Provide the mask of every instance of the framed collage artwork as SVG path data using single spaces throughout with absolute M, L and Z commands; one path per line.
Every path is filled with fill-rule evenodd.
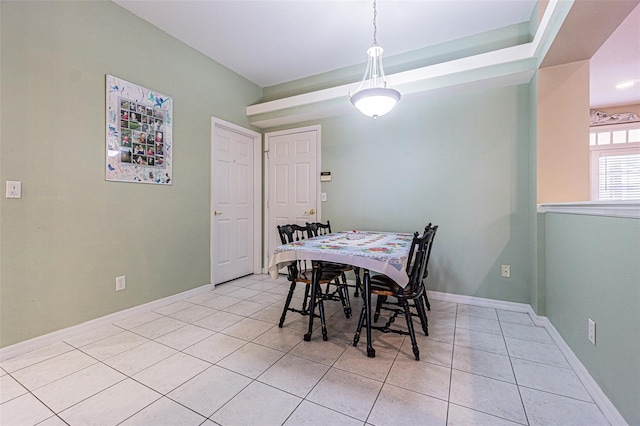
M 170 97 L 107 74 L 106 84 L 106 180 L 142 183 L 171 185 L 172 181 L 172 135 L 173 101 Z

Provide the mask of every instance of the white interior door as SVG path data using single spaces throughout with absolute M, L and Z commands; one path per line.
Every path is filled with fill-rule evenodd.
M 259 239 L 261 234 L 260 159 L 260 134 L 213 118 L 211 149 L 212 156 L 211 185 L 211 253 L 212 265 L 211 278 L 214 285 L 260 271 Z
M 268 260 L 276 246 L 281 244 L 277 229 L 277 225 L 296 223 L 304 226 L 306 222 L 316 221 L 320 214 L 319 190 L 320 186 L 319 174 L 320 162 L 320 126 L 309 127 L 265 134 L 265 148 L 266 152 L 265 165 L 267 172 L 268 187 L 266 192 L 267 196 L 267 205 L 265 239 L 265 266 L 268 266 Z

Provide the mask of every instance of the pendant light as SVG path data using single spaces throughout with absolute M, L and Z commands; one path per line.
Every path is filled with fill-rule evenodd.
M 382 60 L 383 48 L 377 44 L 376 36 L 377 32 L 376 19 L 377 15 L 376 4 L 376 0 L 374 0 L 373 5 L 374 14 L 373 15 L 373 42 L 371 46 L 367 51 L 368 58 L 366 71 L 362 80 L 357 90 L 353 93 L 349 93 L 351 103 L 361 112 L 366 115 L 375 119 L 390 112 L 401 97 L 400 92 L 387 86 L 384 74 Z

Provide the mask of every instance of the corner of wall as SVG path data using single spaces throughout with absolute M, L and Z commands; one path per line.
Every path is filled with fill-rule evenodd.
M 546 251 L 546 219 L 544 213 L 536 213 L 536 231 L 535 238 L 536 244 L 534 256 L 536 261 L 534 275 L 534 281 L 532 284 L 532 307 L 538 316 L 546 316 L 546 265 L 545 261 Z
M 590 175 L 589 150 L 589 60 L 575 62 L 538 69 L 537 111 L 537 203 L 584 201 L 590 201 L 589 179 Z

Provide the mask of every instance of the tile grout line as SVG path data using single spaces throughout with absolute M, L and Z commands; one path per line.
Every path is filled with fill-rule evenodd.
M 109 324 L 122 330 L 114 335 L 116 335 L 122 332 L 128 332 L 145 339 L 146 341 L 102 360 L 96 358 L 83 350 L 82 347 L 107 339 L 113 336 L 107 336 L 82 346 L 78 347 L 64 340 L 59 341 L 69 346 L 71 349 L 34 363 L 14 371 L 19 371 L 34 366 L 75 350 L 97 361 L 97 362 L 72 373 L 68 374 L 53 381 L 37 388 L 38 389 L 61 380 L 98 364 L 102 364 L 108 368 L 117 371 L 123 375 L 124 379 L 118 381 L 96 393 L 89 396 L 60 411 L 61 412 L 65 411 L 78 404 L 122 382 L 128 378 L 135 382 L 160 395 L 160 398 L 156 399 L 126 418 L 129 419 L 165 397 L 174 402 L 205 418 L 204 422 L 211 421 L 211 417 L 225 406 L 249 386 L 256 382 L 263 384 L 269 387 L 299 398 L 300 402 L 296 406 L 288 415 L 285 421 L 293 415 L 304 401 L 308 401 L 310 403 L 352 418 L 351 416 L 326 406 L 318 404 L 306 399 L 333 368 L 343 371 L 348 371 L 336 367 L 336 363 L 345 353 L 349 347 L 347 342 L 339 337 L 335 340 L 347 343 L 347 345 L 317 381 L 313 387 L 308 391 L 304 397 L 300 397 L 285 390 L 261 381 L 259 379 L 263 374 L 288 355 L 302 358 L 312 362 L 318 362 L 298 355 L 291 353 L 302 341 L 300 341 L 294 346 L 284 351 L 254 341 L 277 327 L 277 324 L 261 332 L 250 340 L 246 340 L 242 338 L 244 342 L 242 346 L 234 350 L 215 363 L 205 360 L 193 355 L 186 353 L 185 350 L 205 340 L 211 336 L 205 337 L 197 341 L 182 349 L 177 349 L 156 340 L 184 328 L 188 325 L 192 325 L 206 331 L 213 333 L 212 336 L 218 334 L 222 334 L 226 336 L 237 337 L 223 333 L 222 331 L 247 318 L 270 324 L 272 322 L 250 317 L 267 308 L 278 305 L 278 301 L 267 305 L 249 315 L 241 314 L 242 319 L 233 324 L 229 325 L 220 331 L 211 330 L 193 323 L 207 317 L 204 317 L 192 322 L 187 320 L 170 317 L 171 315 L 194 306 L 201 306 L 217 311 L 206 316 L 214 315 L 218 312 L 229 312 L 208 307 L 199 303 L 187 302 L 185 298 L 172 303 L 186 302 L 194 305 L 169 314 L 165 314 L 156 312 L 152 309 L 145 312 L 155 313 L 161 317 L 137 325 L 131 329 L 127 329 L 113 323 Z M 168 397 L 168 394 L 208 370 L 214 365 L 225 370 L 229 371 L 247 378 L 250 380 L 248 384 L 229 399 L 212 414 L 208 417 L 204 416 L 185 405 Z M 157 391 L 134 378 L 133 376 L 154 366 L 177 354 L 184 354 L 206 362 L 208 365 L 205 369 L 169 391 L 165 393 Z M 256 345 L 282 352 L 280 356 L 255 378 L 250 377 L 243 374 L 218 365 L 218 363 L 230 357 L 235 353 L 248 345 L 250 342 Z M 123 372 L 107 364 L 106 361 L 118 355 L 134 349 L 149 342 L 153 342 L 171 349 L 176 352 L 175 353 L 154 363 L 131 375 Z M 588 402 L 573 397 L 558 394 L 533 387 L 519 385 L 519 379 L 515 376 L 514 359 L 522 359 L 517 357 L 513 357 L 508 349 L 507 342 L 507 337 L 504 332 L 503 325 L 503 321 L 499 319 L 498 314 L 498 320 L 503 342 L 507 348 L 507 354 L 512 373 L 514 377 L 515 383 L 525 416 L 526 423 L 529 423 L 529 414 L 526 409 L 521 392 L 521 388 L 533 389 L 533 390 L 547 394 L 570 399 L 581 402 Z M 177 329 L 167 332 L 153 338 L 149 338 L 134 331 L 132 329 L 152 322 L 163 318 L 170 318 L 184 324 Z M 449 384 L 447 400 L 447 405 L 446 420 L 449 421 L 449 414 L 451 405 L 452 379 L 454 367 L 454 359 L 456 355 L 456 346 L 461 346 L 456 344 L 456 335 L 458 328 L 458 313 L 476 318 L 484 318 L 480 316 L 468 315 L 468 313 L 463 313 L 459 312 L 460 305 L 456 302 L 453 326 L 453 336 L 450 368 L 449 375 Z M 365 422 L 369 419 L 380 397 L 383 388 L 386 384 L 395 363 L 400 358 L 400 354 L 403 343 L 407 340 L 405 336 L 396 348 L 391 364 L 382 381 L 382 385 L 375 398 L 368 412 Z M 31 391 L 15 378 L 10 372 L 6 371 L 6 374 L 14 380 L 37 400 L 41 403 L 63 422 L 66 423 L 61 417 Z M 529 339 L 517 337 L 508 337 L 512 339 L 526 341 L 542 344 L 555 345 L 557 348 L 557 344 L 550 344 Z M 507 383 L 511 383 L 500 379 L 495 379 L 490 376 L 486 376 L 483 374 L 477 374 L 479 376 Z M 552 365 L 537 361 L 531 361 L 524 359 L 528 362 L 553 367 Z M 259 292 L 258 294 L 250 297 L 254 297 L 264 293 L 274 294 L 276 293 L 269 293 L 268 290 L 254 290 Z M 466 407 L 467 409 L 494 416 L 494 414 L 486 413 L 477 409 Z M 514 324 L 518 324 L 529 327 L 529 325 L 516 322 L 504 321 L 505 323 Z M 430 397 L 431 398 L 436 398 L 407 388 L 406 390 Z M 481 351 L 494 354 L 494 352 L 477 349 L 472 347 L 468 349 Z M 332 317 L 341 313 L 339 309 L 329 316 Z M 568 370 L 576 373 L 569 362 Z M 238 290 L 251 286 L 253 284 L 249 284 L 243 287 L 238 287 Z M 486 333 L 480 330 L 471 330 L 486 334 L 493 334 L 491 333 Z M 600 407 L 592 400 L 591 402 L 601 411 Z M 239 303 L 249 299 L 237 299 Z M 356 373 L 352 373 L 367 378 L 371 378 Z M 294 328 L 288 328 L 291 330 L 300 331 Z M 564 359 L 568 362 L 564 354 L 562 354 Z M 438 365 L 427 361 L 423 361 L 431 364 Z M 251 299 L 250 302 L 259 303 Z M 227 294 L 221 294 L 217 296 L 224 296 Z M 326 366 L 328 364 L 318 363 Z M 401 390 L 406 388 L 400 386 Z M 256 284 L 262 281 L 255 281 Z M 198 296 L 188 296 L 192 298 Z M 556 366 L 558 369 L 563 367 Z M 475 375 L 477 373 L 469 373 Z M 233 298 L 233 296 L 226 296 Z M 170 303 L 164 306 L 172 304 Z M 16 398 L 12 398 L 10 401 Z M 502 418 L 500 416 L 495 417 Z
M 447 398 L 447 403 L 446 424 L 450 423 L 449 422 L 449 415 L 451 403 L 451 393 L 453 380 L 454 360 L 456 347 L 455 343 L 455 339 L 457 327 L 457 320 L 458 308 L 459 304 L 457 302 L 455 306 L 455 311 L 453 327 L 453 338 L 452 345 L 451 364 L 449 374 L 449 384 Z
M 529 417 L 522 395 L 518 381 L 518 378 L 515 371 L 513 364 L 512 357 L 507 344 L 506 337 L 502 328 L 502 324 L 499 320 L 499 325 L 504 343 L 506 348 L 510 366 L 514 379 L 519 398 L 525 418 L 526 424 L 528 425 L 530 424 Z

